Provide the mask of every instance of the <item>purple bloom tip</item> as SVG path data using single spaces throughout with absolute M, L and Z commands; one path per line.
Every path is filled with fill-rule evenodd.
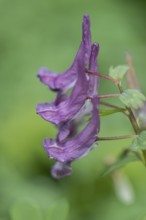
M 83 19 L 82 28 L 82 40 L 79 48 L 75 58 L 72 65 L 71 65 L 69 69 L 64 72 L 60 74 L 59 73 L 50 71 L 45 68 L 41 68 L 38 73 L 38 77 L 42 83 L 46 84 L 52 90 L 58 90 L 65 91 L 74 86 L 75 83 L 77 78 L 78 68 L 78 61 L 79 61 L 81 57 L 80 56 L 81 50 L 84 50 L 84 57 L 81 59 L 84 59 L 86 66 L 89 62 L 90 55 L 91 49 L 91 39 L 90 24 L 90 20 L 88 15 L 84 15 Z
M 72 170 L 70 164 L 71 163 L 66 163 L 56 162 L 52 169 L 51 173 L 54 178 L 59 179 L 65 177 L 63 176 L 68 176 L 72 174 Z
M 56 90 L 55 82 L 55 78 L 59 75 L 56 73 L 54 73 L 50 71 L 46 68 L 43 67 L 39 69 L 37 76 L 40 80 L 41 82 L 49 86 L 51 88 L 49 89 Z

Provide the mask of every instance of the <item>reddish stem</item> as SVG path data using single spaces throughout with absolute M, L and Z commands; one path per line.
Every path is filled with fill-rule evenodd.
M 105 95 L 99 95 L 98 98 L 108 98 L 117 97 L 121 95 L 119 94 L 107 94 Z
M 86 73 L 98 76 L 98 77 L 106 79 L 112 82 L 117 84 L 118 82 L 118 81 L 104 74 L 99 74 L 101 73 L 94 72 L 87 70 L 86 69 Z

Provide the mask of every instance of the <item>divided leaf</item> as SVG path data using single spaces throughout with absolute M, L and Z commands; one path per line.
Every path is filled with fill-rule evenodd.
M 139 136 L 135 138 L 132 142 L 132 145 L 128 148 L 131 150 L 135 151 L 142 150 L 146 150 L 146 131 L 142 131 Z
M 127 106 L 128 107 L 136 109 L 141 108 L 144 106 L 144 102 L 146 99 L 144 95 L 138 90 L 132 89 L 128 89 L 124 91 L 119 97 L 119 98 L 123 104 Z
M 130 68 L 126 65 L 120 65 L 118 66 L 114 68 L 115 67 L 110 67 L 109 72 L 109 76 L 116 80 L 119 80 L 117 81 L 121 82 L 123 78 L 129 69 Z

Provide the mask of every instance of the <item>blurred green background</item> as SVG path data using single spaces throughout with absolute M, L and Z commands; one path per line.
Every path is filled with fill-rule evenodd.
M 132 55 L 135 67 L 143 90 L 146 95 L 146 90 L 145 86 L 146 78 L 145 72 L 146 64 L 145 60 L 146 54 L 146 5 L 144 1 L 117 0 L 94 0 L 96 1 L 80 0 L 69 1 L 45 0 L 41 1 L 37 0 L 0 0 L 0 97 L 0 177 L 0 220 L 21 220 L 26 219 L 34 220 L 48 219 L 59 220 L 98 220 L 96 219 L 105 220 L 144 220 L 146 216 L 146 170 L 140 163 L 131 163 L 122 170 L 129 180 L 134 192 L 134 200 L 128 205 L 116 195 L 116 185 L 111 176 L 100 178 L 100 174 L 104 167 L 105 159 L 108 155 L 113 155 L 117 156 L 131 141 L 119 141 L 100 143 L 98 148 L 94 149 L 88 156 L 77 161 L 73 165 L 73 175 L 57 182 L 50 175 L 50 171 L 53 161 L 48 159 L 46 154 L 42 146 L 42 141 L 44 137 L 55 137 L 56 129 L 36 115 L 34 106 L 38 103 L 52 100 L 54 94 L 48 91 L 47 87 L 40 83 L 36 76 L 39 67 L 45 66 L 52 70 L 62 72 L 70 66 L 75 55 L 81 40 L 81 27 L 82 17 L 84 13 L 88 13 L 91 19 L 92 39 L 100 43 L 99 68 L 101 73 L 107 73 L 110 65 L 125 64 L 125 55 L 127 51 Z M 132 129 L 126 118 L 118 113 L 113 116 L 105 117 L 102 121 L 100 136 L 112 136 L 132 133 Z M 100 93 L 111 92 L 117 91 L 112 84 L 101 79 L 100 88 Z

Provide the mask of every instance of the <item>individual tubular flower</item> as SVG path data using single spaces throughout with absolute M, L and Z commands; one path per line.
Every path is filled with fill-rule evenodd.
M 85 103 L 86 100 L 88 96 L 88 87 L 89 85 L 87 77 L 85 73 L 85 45 L 83 42 L 81 45 L 82 47 L 80 48 L 82 48 L 80 52 L 79 57 L 77 64 L 77 75 L 78 75 L 76 83 L 74 87 L 70 96 L 66 99 L 62 101 L 57 105 L 54 105 L 54 102 L 50 103 L 46 103 L 38 104 L 37 107 L 37 113 L 46 120 L 55 124 L 58 125 L 62 123 L 66 122 L 74 118 L 79 111 Z
M 41 68 L 38 73 L 38 76 L 41 82 L 47 85 L 52 90 L 56 91 L 60 90 L 64 92 L 70 88 L 73 87 L 77 79 L 78 67 L 78 60 L 80 59 L 80 55 L 82 48 L 82 44 L 84 44 L 85 50 L 85 64 L 86 66 L 89 62 L 89 60 L 91 49 L 91 41 L 90 24 L 90 20 L 88 15 L 84 15 L 83 19 L 82 28 L 82 43 L 81 43 L 76 56 L 70 68 L 66 71 L 60 74 L 50 71 L 45 68 Z
M 64 142 L 60 143 L 58 142 L 54 139 L 45 139 L 43 145 L 49 157 L 53 158 L 58 161 L 64 163 L 69 163 L 80 158 L 81 157 L 85 156 L 92 148 L 96 140 L 97 142 L 97 135 L 99 131 L 100 125 L 99 113 L 98 106 L 98 99 L 96 95 L 91 101 L 93 106 L 92 115 L 92 116 L 89 122 L 85 128 L 75 137 L 71 139 L 68 140 L 68 139 Z
M 78 78 L 74 88 L 71 94 L 71 96 L 61 102 L 57 105 L 54 105 L 54 103 L 46 103 L 38 104 L 37 107 L 37 113 L 46 120 L 55 124 L 58 125 L 62 123 L 66 122 L 74 118 L 77 114 L 82 108 L 85 104 L 86 101 L 88 97 L 93 95 L 97 93 L 97 90 L 98 80 L 97 76 L 90 75 L 88 81 L 85 72 L 85 45 L 86 44 L 82 43 L 82 49 L 80 52 L 80 59 L 78 59 L 78 64 L 77 62 L 78 70 Z M 97 44 L 93 44 L 92 47 L 90 59 L 89 67 L 93 72 L 97 71 L 97 58 L 99 47 Z
M 71 167 L 71 163 L 75 160 L 79 159 L 79 158 L 84 156 L 93 148 L 93 144 L 97 141 L 97 135 L 99 131 L 100 127 L 99 113 L 98 110 L 98 100 L 97 96 L 93 98 L 92 103 L 93 106 L 92 111 L 92 115 L 91 119 L 86 127 L 83 131 L 76 136 L 75 137 L 76 132 L 74 132 L 74 134 L 69 135 L 67 140 L 63 142 L 59 142 L 58 140 L 49 139 L 45 139 L 43 144 L 45 149 L 47 152 L 48 156 L 57 160 L 57 161 L 53 167 L 51 173 L 54 178 L 59 179 L 64 177 L 65 176 L 71 175 L 72 171 Z

